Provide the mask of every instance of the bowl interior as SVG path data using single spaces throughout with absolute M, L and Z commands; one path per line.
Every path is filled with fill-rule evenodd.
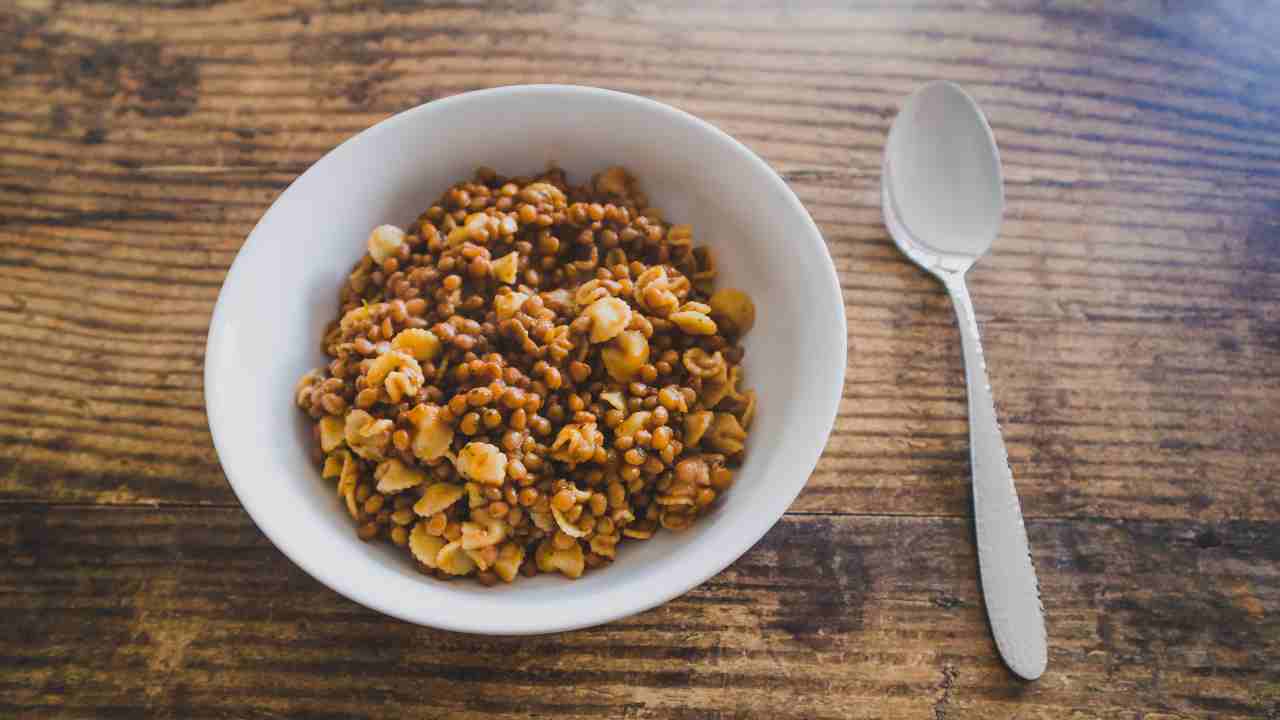
M 206 360 L 206 397 L 215 443 L 226 474 L 247 510 L 275 544 L 312 575 L 358 602 L 407 620 L 449 629 L 499 633 L 546 632 L 590 625 L 648 608 L 685 591 L 730 564 L 778 519 L 805 483 L 827 439 L 840 395 L 845 361 L 845 322 L 833 267 L 817 229 L 785 184 L 758 157 L 704 122 L 653 101 L 601 90 L 559 86 L 525 86 L 469 93 L 404 112 L 347 141 L 308 170 L 278 199 L 249 237 L 227 277 L 212 322 Z M 721 270 L 720 284 L 744 288 L 757 306 L 757 324 L 746 340 L 746 386 L 758 391 L 758 411 L 748 439 L 747 461 L 716 511 L 682 534 L 663 532 L 650 541 L 623 543 L 616 563 L 573 582 L 547 576 L 487 589 L 469 582 L 442 583 L 417 574 L 404 550 L 360 542 L 330 482 L 321 480 L 310 459 L 311 430 L 290 399 L 298 376 L 326 360 L 318 348 L 323 326 L 335 316 L 337 289 L 362 253 L 369 229 L 386 221 L 406 226 L 450 185 L 485 164 L 505 174 L 535 174 L 550 163 L 559 164 L 575 183 L 613 163 L 628 167 L 671 221 L 692 223 L 696 242 L 712 246 Z

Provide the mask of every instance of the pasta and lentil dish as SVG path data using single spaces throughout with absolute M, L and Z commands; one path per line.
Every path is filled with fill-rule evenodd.
M 405 230 L 387 224 L 372 230 L 365 253 L 340 290 L 340 312 L 322 339 L 329 366 L 305 374 L 296 390 L 296 402 L 314 421 L 317 459 L 364 540 L 385 540 L 408 550 L 422 571 L 440 578 L 472 576 L 485 585 L 554 571 L 573 579 L 614 559 L 619 545 L 690 527 L 732 485 L 756 406 L 755 392 L 742 389 L 742 337 L 755 323 L 754 303 L 740 290 L 716 287 L 716 264 L 709 248 L 695 245 L 691 226 L 666 222 L 626 170 L 612 166 L 576 187 L 556 168 L 535 178 L 503 177 L 485 167 L 452 188 Z

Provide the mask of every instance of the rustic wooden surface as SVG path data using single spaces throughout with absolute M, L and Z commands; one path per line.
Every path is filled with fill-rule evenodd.
M 203 717 L 1050 718 L 1280 718 L 1280 45 L 1280 4 L 1249 2 L 869 3 L 860 8 L 759 3 L 699 9 L 613 2 L 424 8 L 405 2 L 5 2 L 0 10 L 0 342 L 0 717 Z M 460 91 L 532 80 L 594 84 L 648 95 L 706 117 L 749 145 L 785 175 L 825 233 L 848 301 L 850 352 L 844 402 L 826 454 L 792 512 L 753 550 L 721 575 L 666 606 L 601 628 L 536 639 L 473 638 L 408 626 L 355 606 L 301 573 L 266 541 L 235 502 L 209 442 L 200 376 L 207 321 L 225 271 L 253 223 L 286 184 L 337 142 L 396 111 Z M 996 253 L 974 271 L 971 284 L 1042 584 L 1051 643 L 1049 672 L 1036 684 L 1016 681 L 995 658 L 977 583 L 969 506 L 966 419 L 958 338 L 942 288 L 898 256 L 881 225 L 877 189 L 882 139 L 899 100 L 925 79 L 962 81 L 987 109 L 1004 156 L 1008 211 Z

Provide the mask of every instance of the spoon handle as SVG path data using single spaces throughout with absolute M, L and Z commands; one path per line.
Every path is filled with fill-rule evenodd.
M 1042 674 L 1047 664 L 1047 640 L 1037 577 L 1031 561 L 1029 545 L 1000 427 L 997 420 L 974 311 L 963 273 L 949 273 L 944 279 L 955 308 L 962 341 L 967 383 L 974 512 L 980 573 L 987 612 L 998 649 L 1008 666 L 1019 676 L 1033 681 Z

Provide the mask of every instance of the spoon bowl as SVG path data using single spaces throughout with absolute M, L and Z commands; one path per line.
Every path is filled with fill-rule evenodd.
M 956 84 L 937 81 L 921 89 L 906 102 L 890 129 L 884 157 L 882 184 L 886 219 L 892 219 L 891 235 L 901 250 L 928 270 L 943 260 L 949 268 L 965 269 L 989 250 L 1001 226 L 1004 202 L 999 152 L 991 128 L 977 104 Z

